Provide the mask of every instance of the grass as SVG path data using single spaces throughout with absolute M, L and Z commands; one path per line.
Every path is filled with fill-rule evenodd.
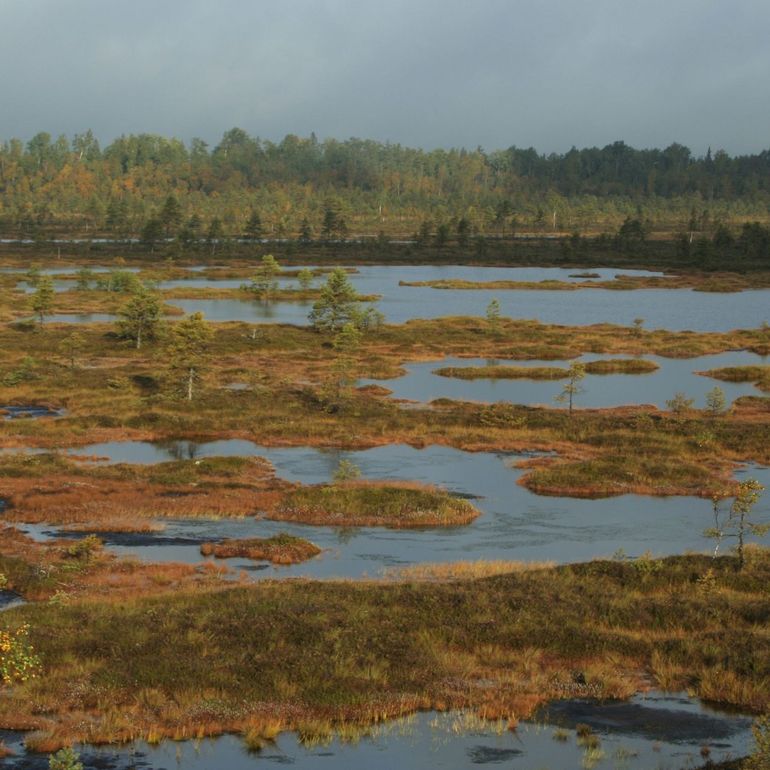
M 240 517 L 254 514 L 259 510 L 270 506 L 287 485 L 274 478 L 272 468 L 267 462 L 258 458 L 209 458 L 199 461 L 177 461 L 148 465 L 119 465 L 97 466 L 69 459 L 58 454 L 12 455 L 0 456 L 0 475 L 7 504 L 6 520 L 66 524 L 86 531 L 147 531 L 157 526 L 152 520 L 158 517 L 177 518 L 200 517 Z
M 479 515 L 479 511 L 468 501 L 454 497 L 447 491 L 426 485 L 406 482 L 385 482 L 350 481 L 333 484 L 301 487 L 286 494 L 277 506 L 268 513 L 268 518 L 284 521 L 295 521 L 309 524 L 339 526 L 382 526 L 395 528 L 444 527 L 468 524 Z
M 495 365 L 491 366 L 457 367 L 445 367 L 434 370 L 433 374 L 445 377 L 470 380 L 479 379 L 517 379 L 550 380 L 566 378 L 568 374 L 567 369 L 560 367 L 522 367 L 503 365 Z
M 548 467 L 538 469 L 522 477 L 519 482 L 531 491 L 544 495 L 595 498 L 607 497 L 630 493 L 662 495 L 687 494 L 707 497 L 720 492 L 731 485 L 728 478 L 716 479 L 713 473 L 694 462 L 675 465 L 652 458 L 623 454 L 576 462 L 558 462 Z
M 422 709 L 472 708 L 485 718 L 515 720 L 525 718 L 546 699 L 563 697 L 576 669 L 585 673 L 586 685 L 599 698 L 628 697 L 652 676 L 652 661 L 678 673 L 694 693 L 731 706 L 759 712 L 770 707 L 770 644 L 766 630 L 770 609 L 766 587 L 770 574 L 770 552 L 753 547 L 747 568 L 737 572 L 733 557 L 680 556 L 655 561 L 655 570 L 630 562 L 602 561 L 512 572 L 475 580 L 369 583 L 292 581 L 131 597 L 114 602 L 87 595 L 69 602 L 28 605 L 4 613 L 6 623 L 29 622 L 34 646 L 44 662 L 44 676 L 8 691 L 0 704 L 0 724 L 39 730 L 33 744 L 48 750 L 76 739 L 96 742 L 152 736 L 182 738 L 236 731 L 256 737 L 296 728 L 311 736 L 328 735 L 343 725 L 370 724 Z M 713 569 L 713 591 L 700 592 L 696 578 Z
M 399 285 L 407 287 L 427 287 L 446 290 L 488 290 L 492 291 L 519 290 L 527 290 L 574 291 L 586 289 L 598 289 L 626 291 L 640 289 L 692 289 L 696 291 L 729 293 L 770 286 L 770 273 L 766 271 L 755 272 L 750 276 L 738 273 L 704 273 L 691 271 L 674 275 L 656 276 L 634 276 L 618 274 L 613 279 L 605 280 L 562 281 L 557 279 L 549 279 L 537 281 L 498 280 L 490 281 L 473 281 L 458 279 L 443 279 L 420 281 L 400 281 Z M 595 273 L 573 274 L 569 277 L 590 279 L 600 277 Z
M 697 372 L 699 374 L 723 381 L 734 382 L 753 382 L 761 391 L 770 392 L 770 366 L 766 365 L 758 365 L 754 366 L 744 366 L 726 367 L 707 370 L 702 372 Z
M 0 530 L 0 569 L 11 589 L 38 603 L 2 613 L 6 625 L 28 621 L 45 667 L 43 677 L 2 694 L 0 725 L 37 729 L 31 745 L 48 751 L 72 741 L 204 736 L 234 730 L 256 751 L 284 729 L 298 729 L 310 743 L 337 733 L 356 735 L 369 724 L 424 708 L 466 708 L 513 725 L 547 698 L 576 696 L 572 673 L 585 671 L 588 695 L 623 698 L 651 681 L 756 712 L 769 709 L 768 553 L 752 548 L 747 569 L 738 573 L 733 558 L 680 557 L 564 566 L 499 562 L 414 566 L 377 582 L 237 584 L 221 565 L 146 564 L 113 558 L 98 542 L 64 538 L 39 545 L 7 525 Z M 308 329 L 287 326 L 217 325 L 206 380 L 192 405 L 175 398 L 166 375 L 163 345 L 152 342 L 137 352 L 106 324 L 78 326 L 83 342 L 73 367 L 61 348 L 72 326 L 16 324 L 0 328 L 2 404 L 47 404 L 67 411 L 64 417 L 0 421 L 0 447 L 52 449 L 104 441 L 239 438 L 270 445 L 368 447 L 391 443 L 442 444 L 470 451 L 553 451 L 528 462 L 521 482 L 536 493 L 597 496 L 627 493 L 706 495 L 729 490 L 735 461 L 770 462 L 770 398 L 740 398 L 728 414 L 716 417 L 694 410 L 678 417 L 649 407 L 567 411 L 505 404 L 485 405 L 446 400 L 403 410 L 380 388 L 329 397 L 334 352 L 328 339 Z M 53 522 L 76 531 L 152 531 L 161 517 L 265 515 L 318 524 L 347 526 L 428 527 L 466 525 L 479 514 L 472 504 L 439 489 L 413 484 L 357 482 L 301 487 L 276 478 L 272 466 L 257 458 L 206 458 L 144 466 L 87 464 L 50 452 L 0 456 L 5 521 Z M 628 372 L 645 355 L 686 357 L 739 349 L 770 352 L 767 328 L 708 334 L 601 325 L 571 328 L 507 319 L 450 318 L 388 326 L 366 336 L 353 358 L 356 376 L 392 377 L 405 363 L 444 357 L 567 360 L 588 353 L 634 357 L 610 364 Z M 285 554 L 289 545 L 227 540 L 212 547 L 223 553 Z M 60 299 L 63 307 L 109 309 L 124 298 L 94 294 Z M 3 282 L 1 318 L 12 319 L 19 296 Z M 226 268 L 249 276 L 246 260 Z M 634 281 L 618 278 L 614 288 L 634 288 Z M 230 382 L 244 382 L 249 390 L 227 391 Z
M 564 379 L 569 375 L 565 367 L 520 367 L 508 365 L 492 365 L 490 366 L 455 367 L 444 367 L 434 370 L 432 373 L 440 376 L 470 380 L 477 379 L 518 379 L 549 380 Z M 613 359 L 592 361 L 585 364 L 586 373 L 595 375 L 608 374 L 638 374 L 649 373 L 659 369 L 659 365 L 655 362 L 643 359 Z
M 321 553 L 321 549 L 307 540 L 284 533 L 280 533 L 269 538 L 233 539 L 224 540 L 216 543 L 203 543 L 200 548 L 201 554 L 205 556 L 213 555 L 217 558 L 230 558 L 237 557 L 268 561 L 275 564 L 287 565 L 300 563 L 308 560 Z
M 551 562 L 522 562 L 499 560 L 478 560 L 470 561 L 439 563 L 422 563 L 406 567 L 390 568 L 385 571 L 385 578 L 414 581 L 440 581 L 467 580 L 491 577 L 496 575 L 509 574 L 526 571 L 547 569 L 556 566 Z
M 659 365 L 653 361 L 642 359 L 610 359 L 589 362 L 585 364 L 585 371 L 589 374 L 597 375 L 608 374 L 639 374 L 650 373 L 659 369 Z

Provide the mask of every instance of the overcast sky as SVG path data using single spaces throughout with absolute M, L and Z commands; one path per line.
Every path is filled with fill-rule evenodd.
M 664 147 L 677 140 L 700 154 L 709 146 L 733 153 L 754 152 L 770 147 L 770 0 L 311 0 L 0 0 L 0 139 L 29 138 L 39 131 L 71 134 L 91 128 L 104 143 L 123 133 L 153 132 L 188 140 L 197 135 L 213 144 L 234 125 L 263 138 L 278 140 L 288 133 L 345 139 L 354 136 L 424 147 L 481 146 L 488 150 L 518 145 L 546 152 L 605 145 L 619 138 L 636 147 Z

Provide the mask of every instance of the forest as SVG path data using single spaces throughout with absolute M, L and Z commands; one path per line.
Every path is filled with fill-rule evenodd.
M 457 232 L 460 239 L 476 235 L 504 237 L 520 234 L 613 234 L 628 217 L 644 222 L 648 230 L 667 236 L 701 232 L 712 238 L 719 225 L 733 228 L 735 236 L 745 222 L 767 223 L 770 206 L 770 149 L 754 155 L 732 156 L 721 150 L 697 158 L 687 147 L 675 143 L 664 149 L 634 149 L 620 140 L 602 148 L 572 149 L 565 153 L 540 154 L 534 148 L 424 150 L 370 140 L 302 138 L 291 134 L 277 143 L 254 137 L 234 127 L 213 148 L 199 138 L 188 142 L 152 134 L 122 135 L 103 148 L 90 129 L 71 138 L 40 132 L 26 142 L 15 137 L 0 144 L 0 237 L 44 240 L 54 237 L 181 237 L 301 239 L 383 236 L 408 238 Z

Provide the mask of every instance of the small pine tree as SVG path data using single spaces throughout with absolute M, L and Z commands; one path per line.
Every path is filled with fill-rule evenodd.
M 569 366 L 567 377 L 567 382 L 564 386 L 561 393 L 555 398 L 558 403 L 567 403 L 570 415 L 572 414 L 574 401 L 575 397 L 585 391 L 580 384 L 586 374 L 585 364 L 574 362 Z
M 332 369 L 335 379 L 336 395 L 341 398 L 347 398 L 351 395 L 351 391 L 354 380 L 353 371 L 355 367 L 355 354 L 361 343 L 362 333 L 353 322 L 346 322 L 337 333 L 333 341 L 333 346 L 338 356 L 333 364 Z
M 162 323 L 161 316 L 161 303 L 156 295 L 142 287 L 137 290 L 130 299 L 119 311 L 120 318 L 117 323 L 119 336 L 133 340 L 137 349 L 141 348 L 143 340 L 156 338 Z
M 339 483 L 354 480 L 360 478 L 361 472 L 357 465 L 355 465 L 351 460 L 343 459 L 339 462 L 338 466 L 333 475 L 333 483 Z
M 192 402 L 195 388 L 200 382 L 209 359 L 209 348 L 213 333 L 211 327 L 205 320 L 202 313 L 197 312 L 174 324 L 170 337 L 167 350 L 170 372 L 173 378 L 182 380 L 186 399 Z
M 686 413 L 693 408 L 694 403 L 694 399 L 687 397 L 685 393 L 679 391 L 675 393 L 673 398 L 666 401 L 666 405 L 674 414 L 679 415 Z
M 271 253 L 262 257 L 261 264 L 257 270 L 255 275 L 252 279 L 249 289 L 264 302 L 269 302 L 272 296 L 278 289 L 277 275 L 281 272 L 281 268 L 279 264 Z
M 85 338 L 78 332 L 72 332 L 61 341 L 58 348 L 68 361 L 70 369 L 76 369 L 77 358 L 84 348 L 85 344 Z
M 300 270 L 297 276 L 298 282 L 301 290 L 306 291 L 311 287 L 313 279 L 313 274 L 311 270 L 306 267 Z
M 84 770 L 84 766 L 80 761 L 79 755 L 70 747 L 66 747 L 49 756 L 49 770 Z
M 309 320 L 315 329 L 322 332 L 337 332 L 347 323 L 355 320 L 357 308 L 358 295 L 343 268 L 337 267 L 330 273 L 326 283 L 321 290 L 321 296 L 314 304 L 309 316 Z
M 706 394 L 706 403 L 708 411 L 714 416 L 721 414 L 726 409 L 726 400 L 724 391 L 718 386 L 716 386 Z
M 94 278 L 94 274 L 92 270 L 86 267 L 84 267 L 77 271 L 77 278 L 76 289 L 80 291 L 86 291 L 90 289 L 91 283 Z
M 37 287 L 32 298 L 32 308 L 38 318 L 39 322 L 42 326 L 47 315 L 50 315 L 55 297 L 55 292 L 52 280 L 49 276 L 41 276 L 37 283 Z
M 765 487 L 754 479 L 748 479 L 738 484 L 738 490 L 726 515 L 720 510 L 721 495 L 715 495 L 712 499 L 712 503 L 714 519 L 714 527 L 705 530 L 704 536 L 716 539 L 716 543 L 713 556 L 717 556 L 722 540 L 729 537 L 737 539 L 738 543 L 736 549 L 739 562 L 739 569 L 743 568 L 745 560 L 744 548 L 746 535 L 760 536 L 770 531 L 770 524 L 757 522 L 751 518 L 752 511 Z
M 499 301 L 494 297 L 487 306 L 486 311 L 486 319 L 491 329 L 496 332 L 499 328 L 501 311 Z

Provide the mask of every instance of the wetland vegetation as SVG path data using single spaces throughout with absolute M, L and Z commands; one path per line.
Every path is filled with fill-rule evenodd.
M 314 557 L 322 551 L 311 542 L 283 533 L 269 538 L 257 538 L 241 540 L 226 540 L 214 543 L 203 543 L 200 549 L 203 556 L 212 555 L 221 559 L 231 558 L 235 556 L 256 560 L 265 560 L 277 564 L 296 564 Z
M 0 727 L 25 731 L 30 749 L 48 752 L 79 742 L 196 739 L 234 731 L 257 752 L 291 729 L 303 740 L 324 740 L 418 711 L 465 711 L 514 731 L 546 704 L 573 699 L 624 699 L 651 688 L 680 691 L 757 716 L 770 711 L 769 555 L 760 485 L 745 476 L 770 464 L 767 295 L 770 282 L 764 158 L 726 159 L 718 176 L 696 159 L 652 182 L 659 198 L 594 198 L 596 190 L 638 191 L 639 178 L 617 176 L 606 156 L 594 173 L 567 180 L 556 156 L 536 164 L 525 152 L 433 156 L 371 143 L 316 144 L 295 137 L 273 146 L 234 130 L 193 169 L 187 147 L 156 137 L 125 137 L 103 151 L 89 141 L 76 164 L 69 149 L 42 136 L 25 148 L 1 148 L 0 326 L 2 419 L 0 423 L 0 588 L 28 602 L 3 609 L 0 631 Z M 604 514 L 615 504 L 644 530 L 654 522 L 661 532 L 632 541 L 633 556 L 556 547 L 579 529 L 583 541 L 611 542 L 619 520 Z M 665 398 L 586 404 L 586 393 L 613 379 L 651 383 L 672 362 Z M 415 365 L 459 383 L 454 396 L 401 397 L 397 380 Z M 532 380 L 541 394 L 552 379 L 560 398 L 479 398 L 472 388 L 481 380 Z M 643 553 L 642 543 L 680 542 L 683 523 L 666 521 L 668 511 L 692 523 L 692 543 L 713 538 L 707 553 Z M 187 548 L 185 560 L 125 558 L 113 544 L 128 541 Z M 325 578 L 356 549 L 355 580 L 279 579 L 324 559 Z M 522 533 L 527 520 L 541 562 L 516 562 L 506 536 Z M 710 390 L 704 403 L 690 394 L 684 369 L 747 391 Z M 331 180 L 334 154 L 357 159 L 345 184 Z M 442 170 L 452 169 L 455 188 L 434 206 Z M 93 193 L 87 198 L 59 180 L 65 166 Z M 32 217 L 29 197 L 47 183 L 48 207 Z M 525 318 L 537 306 L 558 311 L 548 322 Z M 375 167 L 402 173 L 398 194 Z M 508 183 L 525 165 L 532 171 L 515 194 Z M 374 472 L 366 452 L 393 452 Z M 203 197 L 190 192 L 204 175 L 212 189 Z M 747 356 L 699 366 L 699 356 Z M 704 189 L 729 189 L 736 194 L 701 198 Z M 377 578 L 359 565 L 387 565 Z M 154 167 L 152 190 L 144 182 L 148 162 Z

